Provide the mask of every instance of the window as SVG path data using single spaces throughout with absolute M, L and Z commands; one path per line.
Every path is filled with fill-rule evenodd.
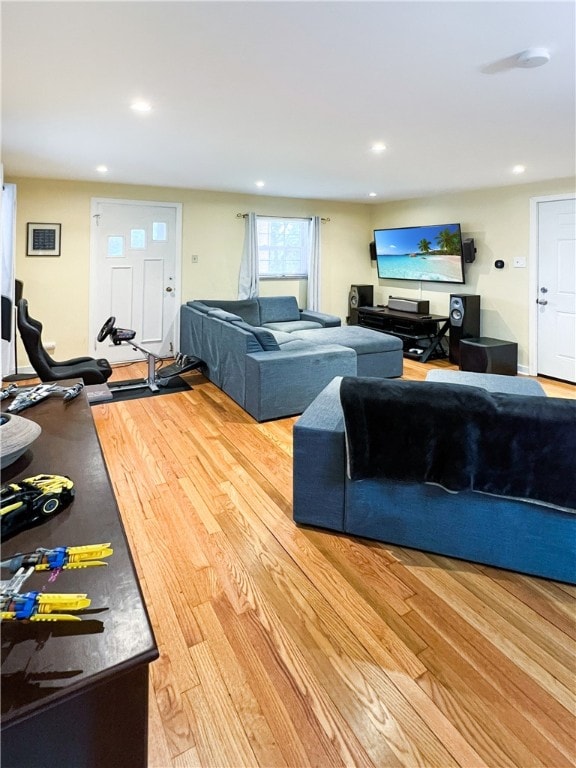
M 138 249 L 138 250 L 146 248 L 146 230 L 142 229 L 131 229 L 131 238 L 130 245 L 131 249 Z
M 167 241 L 167 222 L 153 222 L 152 227 L 152 237 L 153 241 L 162 242 Z
M 309 249 L 309 231 L 310 219 L 304 218 L 277 218 L 262 216 L 257 216 L 257 235 L 259 262 L 259 278 L 307 278 Z
M 120 257 L 124 256 L 124 236 L 108 236 L 108 249 L 107 253 L 108 257 Z

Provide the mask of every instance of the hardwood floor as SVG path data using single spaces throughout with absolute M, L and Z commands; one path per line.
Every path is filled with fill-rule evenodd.
M 213 767 L 218 768 L 396 767 L 505 766 L 557 768 L 576 765 L 574 705 L 576 632 L 573 587 L 403 548 L 294 526 L 291 518 L 293 418 L 259 424 L 197 372 L 186 376 L 194 388 L 186 393 L 94 406 L 93 413 L 162 655 L 151 667 L 149 768 Z M 542 381 L 549 395 L 574 397 L 574 387 L 556 382 Z M 422 379 L 430 367 L 406 360 L 405 378 Z M 123 380 L 134 373 L 124 368 L 114 374 Z

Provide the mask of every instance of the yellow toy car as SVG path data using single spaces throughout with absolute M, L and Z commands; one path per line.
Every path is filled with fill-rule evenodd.
M 6 484 L 1 486 L 0 513 L 0 538 L 5 541 L 23 530 L 41 524 L 67 507 L 73 500 L 75 494 L 74 485 L 70 478 L 63 476 L 42 474 L 16 482 Z

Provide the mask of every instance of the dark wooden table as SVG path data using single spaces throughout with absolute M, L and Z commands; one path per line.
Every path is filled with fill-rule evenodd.
M 3 768 L 54 766 L 85 767 L 147 766 L 148 665 L 159 655 L 85 393 L 77 398 L 67 403 L 55 396 L 19 414 L 41 425 L 41 435 L 18 461 L 1 472 L 3 483 L 43 473 L 67 475 L 73 480 L 77 494 L 71 506 L 46 523 L 19 534 L 2 544 L 2 559 L 40 547 L 76 546 L 110 542 L 114 550 L 107 567 L 62 571 L 54 583 L 49 583 L 47 574 L 32 574 L 23 589 L 62 593 L 86 593 L 92 601 L 79 622 L 2 623 L 1 704 L 1 749 Z M 11 575 L 2 571 L 3 581 Z M 10 400 L 2 402 L 4 411 Z
M 404 357 L 424 362 L 431 359 L 444 358 L 448 355 L 442 346 L 442 340 L 450 327 L 450 320 L 447 316 L 413 313 L 397 310 L 391 310 L 386 307 L 358 307 L 359 325 L 397 336 L 403 341 Z M 415 347 L 421 351 L 415 352 Z

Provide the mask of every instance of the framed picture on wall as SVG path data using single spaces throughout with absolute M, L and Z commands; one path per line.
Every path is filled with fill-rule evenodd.
M 60 256 L 61 232 L 61 224 L 27 223 L 27 256 Z

